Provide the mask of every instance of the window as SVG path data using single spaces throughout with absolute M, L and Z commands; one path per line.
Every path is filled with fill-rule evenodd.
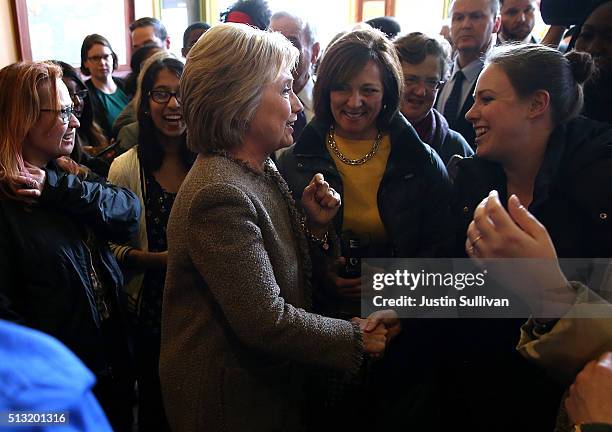
M 383 16 L 395 16 L 395 0 L 357 0 L 357 8 L 356 21 L 359 22 Z
M 350 29 L 354 22 L 354 10 L 352 1 L 324 0 L 309 0 L 308 2 L 301 0 L 268 0 L 269 7 L 273 13 L 279 11 L 288 11 L 307 20 L 315 25 L 317 37 L 323 48 L 340 31 Z M 236 1 L 234 0 L 217 0 L 218 12 L 215 18 L 218 22 L 219 17 L 219 13 L 224 11 Z
M 171 41 L 170 47 L 170 51 L 175 54 L 178 58 L 182 58 L 181 50 L 183 43 L 183 34 L 186 28 L 192 23 L 200 20 L 200 4 L 198 0 L 159 0 L 160 14 L 160 19 L 166 27 Z
M 102 35 L 108 39 L 119 58 L 119 63 L 123 65 L 127 64 L 129 45 L 129 34 L 125 29 L 133 20 L 134 12 L 133 5 L 129 0 L 121 1 L 95 0 L 79 0 L 77 8 L 73 0 L 14 0 L 14 7 L 16 12 L 20 46 L 20 57 L 25 60 L 61 60 L 76 66 L 80 66 L 80 50 L 83 40 L 88 34 L 97 33 Z M 125 23 L 125 27 L 114 25 L 118 21 Z

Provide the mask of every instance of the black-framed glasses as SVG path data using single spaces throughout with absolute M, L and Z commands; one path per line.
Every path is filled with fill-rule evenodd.
M 70 95 L 74 103 L 75 99 L 78 99 L 82 101 L 88 96 L 88 91 L 87 89 L 83 89 L 83 90 L 78 91 L 71 94 Z
M 438 90 L 444 83 L 444 81 L 428 78 L 423 79 L 423 78 L 416 76 L 405 76 L 405 85 L 410 87 L 414 87 L 418 86 L 422 83 L 427 90 L 432 91 Z
M 148 94 L 154 102 L 161 104 L 165 104 L 169 102 L 172 97 L 175 97 L 180 104 L 181 98 L 179 92 L 172 92 L 164 90 L 151 90 Z
M 112 54 L 102 54 L 104 55 L 99 55 L 88 57 L 87 56 L 87 60 L 91 61 L 96 63 L 102 61 L 100 60 L 108 61 L 112 56 Z
M 71 106 L 70 107 L 66 107 L 59 110 L 51 109 L 42 109 L 39 111 L 44 112 L 51 112 L 58 113 L 60 117 L 64 124 L 70 123 L 69 122 L 71 117 L 74 113 L 74 108 L 75 107 Z

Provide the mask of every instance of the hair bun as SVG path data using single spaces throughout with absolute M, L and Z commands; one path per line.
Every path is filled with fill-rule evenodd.
M 589 53 L 576 51 L 571 51 L 565 54 L 566 59 L 568 60 L 574 77 L 578 84 L 582 84 L 591 76 L 595 69 L 595 65 L 591 55 Z

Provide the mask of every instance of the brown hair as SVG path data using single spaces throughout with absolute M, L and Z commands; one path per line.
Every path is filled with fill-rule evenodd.
M 451 50 L 449 44 L 444 39 L 438 40 L 419 32 L 414 32 L 400 37 L 393 42 L 397 52 L 400 62 L 407 63 L 413 65 L 417 65 L 423 62 L 429 54 L 436 57 L 439 61 L 441 74 L 440 79 L 445 80 L 449 71 L 450 55 Z
M 327 124 L 332 124 L 334 121 L 330 104 L 330 95 L 332 90 L 340 85 L 348 82 L 365 66 L 368 61 L 372 61 L 379 67 L 383 86 L 383 107 L 377 119 L 377 126 L 382 130 L 388 129 L 392 119 L 398 113 L 403 90 L 403 77 L 400 63 L 395 48 L 381 31 L 373 29 L 361 29 L 351 31 L 342 36 L 330 46 L 325 54 L 317 71 L 317 78 L 314 89 L 314 108 L 317 119 Z
M 529 44 L 509 44 L 494 48 L 485 59 L 485 63 L 498 65 L 506 74 L 514 89 L 520 97 L 526 97 L 539 90 L 543 90 L 549 93 L 553 124 L 557 125 L 575 117 L 581 112 L 584 102 L 583 89 L 582 85 L 591 75 L 595 67 L 591 56 L 587 53 L 573 51 L 564 55 L 557 50 L 543 45 Z
M 111 51 L 111 55 L 113 59 L 113 72 L 118 68 L 118 59 L 117 55 L 114 51 L 109 41 L 104 37 L 98 34 L 92 34 L 87 36 L 86 36 L 82 44 L 81 51 L 81 64 L 80 68 L 83 75 L 88 76 L 90 75 L 90 70 L 84 65 L 88 58 L 88 53 L 92 46 L 97 44 L 102 45 L 106 47 Z
M 0 124 L 0 197 L 23 201 L 27 201 L 14 193 L 18 186 L 14 181 L 14 177 L 25 172 L 26 170 L 23 158 L 23 144 L 29 132 L 40 116 L 40 91 L 45 88 L 49 93 L 51 101 L 55 100 L 57 110 L 60 104 L 56 85 L 56 81 L 62 77 L 61 68 L 49 62 L 22 62 L 12 64 L 0 70 L 0 116 L 3 120 Z

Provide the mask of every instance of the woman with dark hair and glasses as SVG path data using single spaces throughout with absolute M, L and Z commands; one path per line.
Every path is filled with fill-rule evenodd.
M 111 76 L 118 66 L 118 59 L 109 42 L 105 37 L 97 34 L 91 34 L 84 39 L 81 49 L 81 71 L 83 75 L 92 77 L 86 83 L 93 106 L 95 120 L 102 128 L 106 137 L 110 139 L 112 135 L 112 126 L 116 118 L 130 100 L 124 91 L 124 80 Z
M 139 384 L 139 425 L 142 430 L 158 430 L 167 426 L 161 397 L 158 368 L 159 360 L 162 298 L 166 273 L 167 251 L 166 226 L 175 197 L 182 182 L 194 161 L 195 155 L 186 148 L 186 127 L 180 106 L 179 82 L 184 66 L 178 59 L 159 53 L 147 60 L 142 70 L 137 98 L 135 102 L 139 126 L 138 145 L 114 160 L 109 173 L 109 181 L 133 190 L 140 199 L 143 210 L 138 238 L 128 244 L 113 247 L 116 256 L 125 269 L 128 280 L 126 287 L 132 311 L 136 316 L 135 348 L 137 363 L 137 377 Z
M 51 61 L 62 69 L 62 80 L 68 89 L 69 94 L 72 101 L 75 115 L 79 120 L 80 126 L 76 131 L 74 148 L 70 156 L 74 161 L 87 167 L 99 175 L 106 177 L 111 163 L 102 158 L 91 156 L 99 153 L 109 146 L 109 142 L 101 128 L 93 118 L 93 108 L 88 89 L 76 70 L 70 65 L 61 61 Z
M 140 207 L 135 195 L 126 189 L 111 185 L 90 173 L 85 177 L 73 171 L 63 158 L 72 152 L 79 121 L 75 116 L 69 92 L 62 80 L 61 68 L 49 62 L 15 63 L 0 70 L 0 163 L 0 298 L 1 316 L 6 316 L 6 309 L 21 323 L 55 336 L 70 348 L 95 373 L 97 382 L 94 392 L 104 409 L 114 429 L 118 431 L 130 431 L 132 420 L 131 406 L 133 385 L 130 357 L 120 313 L 120 288 L 123 284 L 123 276 L 108 246 L 108 241 L 125 242 L 137 232 Z
M 401 112 L 414 127 L 422 141 L 430 145 L 439 155 L 446 165 L 453 155 L 470 156 L 474 153 L 463 137 L 455 131 L 450 129 L 447 120 L 433 107 L 438 91 L 446 78 L 448 73 L 448 65 L 450 61 L 450 48 L 447 44 L 427 36 L 422 33 L 414 32 L 396 39 L 394 43 L 402 68 L 404 79 L 404 93 L 401 105 Z
M 137 121 L 136 107 L 134 99 L 136 95 L 139 75 L 142 67 L 148 58 L 159 52 L 164 52 L 164 49 L 153 43 L 149 43 L 142 46 L 133 52 L 130 62 L 131 71 L 125 79 L 125 85 L 124 92 L 132 99 L 115 119 L 115 121 L 112 126 L 112 131 L 113 137 L 118 138 L 119 133 L 123 127 L 128 125 Z

